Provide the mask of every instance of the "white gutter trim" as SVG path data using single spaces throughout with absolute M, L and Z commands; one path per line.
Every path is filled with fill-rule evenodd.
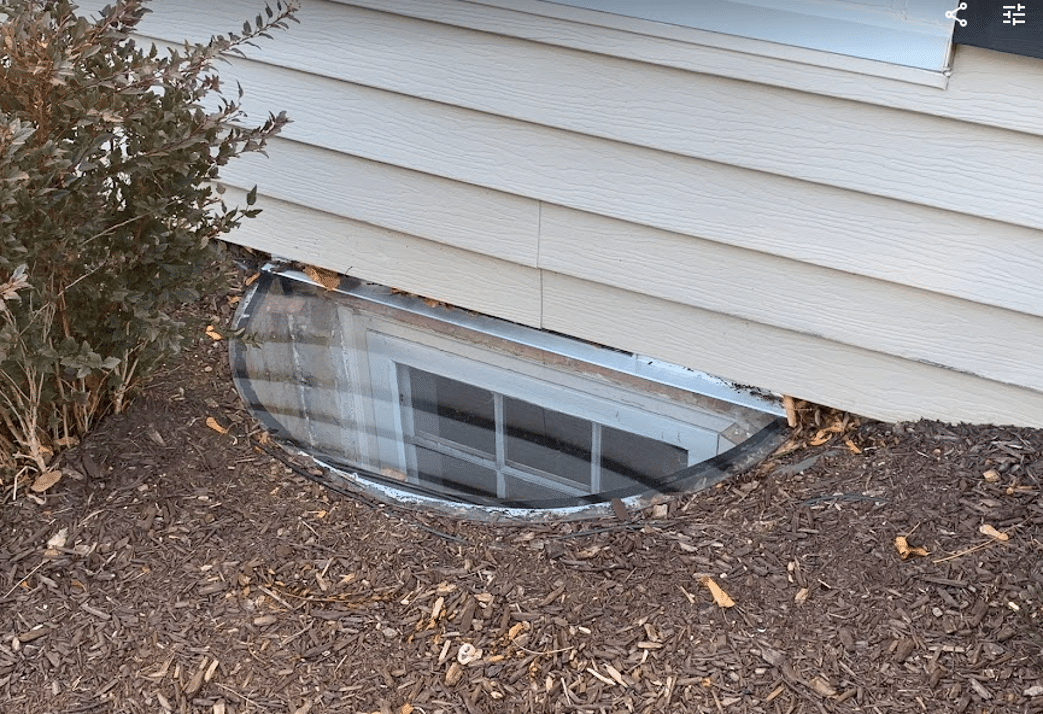
M 943 89 L 947 86 L 952 54 L 950 25 L 943 38 L 935 37 L 941 57 L 938 71 L 870 59 L 630 17 L 536 0 L 329 0 L 342 4 L 548 44 L 694 71 L 706 71 L 705 61 L 706 53 L 743 55 L 756 60 L 817 67 L 837 72 L 842 83 L 844 74 L 868 76 Z M 761 78 L 743 69 L 742 57 L 735 57 L 736 78 L 759 82 Z M 719 74 L 720 65 L 716 61 L 710 73 Z

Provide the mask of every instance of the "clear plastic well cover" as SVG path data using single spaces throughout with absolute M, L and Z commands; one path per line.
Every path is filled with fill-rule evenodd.
M 628 497 L 697 488 L 721 477 L 730 461 L 777 430 L 778 405 L 772 399 L 739 390 L 719 380 L 672 365 L 486 317 L 344 278 L 334 291 L 316 285 L 301 274 L 265 272 L 243 303 L 236 324 L 246 335 L 231 344 L 235 380 L 253 414 L 278 438 L 345 473 L 361 477 L 386 493 L 418 494 L 452 502 L 514 508 L 566 508 Z

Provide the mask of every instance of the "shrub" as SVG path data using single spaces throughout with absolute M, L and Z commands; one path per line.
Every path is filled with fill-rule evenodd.
M 175 317 L 178 308 L 199 298 L 215 278 L 207 272 L 221 247 L 218 238 L 258 211 L 225 207 L 214 185 L 222 165 L 246 151 L 260 151 L 288 120 L 271 114 L 261 126 L 245 127 L 239 92 L 233 100 L 224 95 L 213 65 L 274 28 L 283 28 L 296 10 L 295 0 L 280 0 L 241 32 L 165 52 L 136 43 L 131 35 L 147 11 L 143 0 L 119 0 L 89 20 L 68 0 L 0 0 L 0 470 L 14 476 L 46 469 L 55 452 L 83 436 L 103 414 L 124 410 L 129 392 L 163 359 L 181 348 L 188 336 L 183 322 Z

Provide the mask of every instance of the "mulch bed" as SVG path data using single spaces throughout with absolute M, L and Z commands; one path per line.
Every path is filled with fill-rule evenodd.
M 364 712 L 437 714 L 491 712 L 1043 712 L 1043 506 L 1043 431 L 1009 428 L 871 423 L 825 444 L 774 457 L 743 476 L 632 517 L 524 527 L 462 522 L 343 496 L 303 478 L 309 467 L 259 449 L 260 434 L 233 392 L 221 342 L 199 348 L 157 379 L 126 414 L 110 418 L 66 458 L 62 480 L 44 494 L 7 499 L 0 512 L 0 697 L 6 711 L 33 713 L 198 712 L 206 714 Z M 736 604 L 728 609 L 716 604 L 702 578 L 708 575 Z M 895 546 L 898 536 L 928 553 L 902 560 Z M 980 531 L 984 524 L 1008 540 Z

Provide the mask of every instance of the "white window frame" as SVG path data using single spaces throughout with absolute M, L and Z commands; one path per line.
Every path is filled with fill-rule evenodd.
M 391 395 L 389 399 L 373 399 L 373 408 L 379 460 L 405 475 L 408 483 L 417 484 L 415 453 L 409 446 L 410 417 L 408 408 L 402 408 L 410 402 L 400 389 L 399 366 L 415 368 L 484 389 L 494 394 L 519 400 L 605 426 L 676 446 L 687 451 L 690 467 L 721 451 L 719 432 L 657 413 L 657 399 L 618 387 L 608 391 L 604 385 L 588 380 L 588 390 L 578 389 L 574 379 L 569 387 L 542 374 L 538 377 L 527 375 L 524 360 L 500 356 L 495 365 L 481 360 L 482 349 L 460 345 L 466 355 L 447 350 L 444 343 L 439 349 L 370 329 L 366 339 L 371 385 L 375 393 Z M 591 491 L 570 488 L 556 478 L 541 482 L 535 473 L 514 467 L 504 462 L 502 444 L 497 444 L 496 465 L 489 467 L 497 473 L 497 495 L 503 499 L 506 491 L 504 473 L 575 496 L 598 492 L 597 472 L 600 465 L 600 444 L 592 455 Z M 497 433 L 502 428 L 502 410 L 497 411 Z M 477 464 L 477 459 L 463 458 Z

